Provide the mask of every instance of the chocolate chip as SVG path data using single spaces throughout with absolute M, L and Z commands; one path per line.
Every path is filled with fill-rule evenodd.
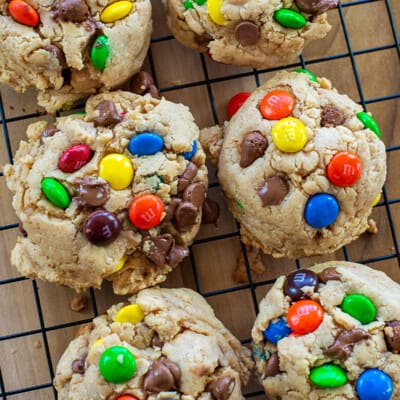
M 215 400 L 227 400 L 230 396 L 234 389 L 236 383 L 234 378 L 230 376 L 222 376 L 211 382 L 207 387 L 207 389 Z
M 88 216 L 84 224 L 84 233 L 87 239 L 92 243 L 96 245 L 105 245 L 113 242 L 118 236 L 121 230 L 121 224 L 117 216 L 110 212 L 105 210 L 97 210 Z
M 245 46 L 252 45 L 256 44 L 259 38 L 260 34 L 259 29 L 255 23 L 251 21 L 241 21 L 236 25 L 235 30 L 235 36 L 237 40 L 241 45 Z
M 220 208 L 218 203 L 211 199 L 212 198 L 207 197 L 204 202 L 203 204 L 202 211 L 202 223 L 205 224 L 216 224 L 220 214 Z
M 213 38 L 211 35 L 206 32 L 203 32 L 201 35 L 197 34 L 195 34 L 194 38 L 196 43 L 200 46 L 204 46 L 208 44 Z
M 58 47 L 54 45 L 48 45 L 44 47 L 45 50 L 51 53 L 58 59 L 60 66 L 64 69 L 68 67 L 65 56 L 64 52 Z
M 295 0 L 295 2 L 298 8 L 303 11 L 314 15 L 320 14 L 325 12 L 338 6 L 340 0 Z
M 301 288 L 310 287 L 316 290 L 318 283 L 318 278 L 316 274 L 312 271 L 307 269 L 300 269 L 289 274 L 286 278 L 284 285 L 284 291 L 285 295 L 290 297 L 294 301 L 296 301 L 307 297 L 305 292 Z
M 164 343 L 165 343 L 160 337 L 158 334 L 159 333 L 155 333 L 152 339 L 151 343 L 153 347 L 159 347 L 159 348 L 163 347 Z
M 190 184 L 192 180 L 197 174 L 198 170 L 197 166 L 193 163 L 189 162 L 185 169 L 183 173 L 180 177 L 178 183 L 178 193 L 179 193 L 183 192 L 186 187 Z
M 335 341 L 328 349 L 324 350 L 324 354 L 334 359 L 343 361 L 347 359 L 351 354 L 353 350 L 355 344 L 360 341 L 370 338 L 372 336 L 367 332 L 359 328 L 355 328 L 349 331 L 343 331 L 336 337 Z
M 88 305 L 89 300 L 87 296 L 77 294 L 71 299 L 70 303 L 70 307 L 72 311 L 79 312 L 83 311 Z
M 385 325 L 384 331 L 386 342 L 388 347 L 393 353 L 398 354 L 400 353 L 400 321 L 396 320 L 394 321 L 386 322 L 386 327 Z
M 77 359 L 75 359 L 72 363 L 72 371 L 75 373 L 84 374 L 85 370 L 85 364 L 86 356 L 82 356 Z
M 105 126 L 112 127 L 119 123 L 122 119 L 117 110 L 115 105 L 112 101 L 108 100 L 104 100 L 98 104 L 95 108 L 99 115 L 95 117 L 93 121 L 95 126 Z
M 129 84 L 129 87 L 132 92 L 141 95 L 148 93 L 150 93 L 152 97 L 160 98 L 160 94 L 158 88 L 157 88 L 151 75 L 144 71 L 140 71 L 133 76 Z
M 89 15 L 89 10 L 87 5 L 84 0 L 59 0 L 58 9 L 58 14 L 60 18 L 64 21 L 77 23 L 85 21 Z
M 42 144 L 44 143 L 44 139 L 50 137 L 54 136 L 57 131 L 58 133 L 59 129 L 54 125 L 51 124 L 46 127 L 41 136 L 40 143 Z
M 183 200 L 191 203 L 198 209 L 201 207 L 205 199 L 206 192 L 206 188 L 203 182 L 197 182 L 190 184 L 185 190 L 183 194 Z
M 278 353 L 273 353 L 268 360 L 267 363 L 264 374 L 265 377 L 271 377 L 276 375 L 280 373 L 279 362 L 279 357 Z
M 262 187 L 258 190 L 258 194 L 261 199 L 263 208 L 270 205 L 279 205 L 287 195 L 289 191 L 289 186 L 286 180 L 285 180 L 280 176 L 276 175 L 266 179 Z
M 146 253 L 147 258 L 155 264 L 159 266 L 164 265 L 168 254 L 174 242 L 172 235 L 168 234 L 164 234 L 156 237 L 152 239 L 152 244 L 148 253 Z
M 185 232 L 191 229 L 191 228 L 196 222 L 198 214 L 198 210 L 192 203 L 188 202 L 182 202 L 177 208 L 175 212 L 175 225 L 177 229 L 181 232 Z
M 244 168 L 252 164 L 255 160 L 263 155 L 267 146 L 267 140 L 261 132 L 257 131 L 252 131 L 247 133 L 243 140 L 241 144 L 240 157 L 240 167 Z
M 179 366 L 173 362 L 165 358 L 161 358 L 161 359 L 153 361 L 148 372 L 146 374 L 144 378 L 143 386 L 145 391 L 150 392 L 157 393 L 165 391 L 173 390 L 177 390 L 179 386 L 181 374 Z
M 322 109 L 321 114 L 321 126 L 324 127 L 335 127 L 339 125 L 343 124 L 344 120 L 345 120 L 344 115 L 341 110 L 340 110 L 336 107 L 332 105 L 327 105 Z
M 174 197 L 176 198 L 172 198 L 170 204 L 166 206 L 165 211 L 166 214 L 163 220 L 163 222 L 167 222 L 171 221 L 174 217 L 176 209 L 182 202 L 183 201 L 179 198 L 178 198 Z
M 169 255 L 168 253 L 167 261 L 170 266 L 173 267 L 177 266 L 189 253 L 187 249 L 183 247 L 175 245 L 171 248 Z
M 318 276 L 319 280 L 323 283 L 326 283 L 331 280 L 336 280 L 340 281 L 341 279 L 341 274 L 337 271 L 335 267 L 330 267 L 326 268 L 318 274 Z
M 109 184 L 105 181 L 101 179 L 94 179 L 86 176 L 82 179 L 76 181 L 79 185 L 78 190 L 79 196 L 84 206 L 95 207 L 101 206 L 106 203 L 109 198 L 110 194 L 110 188 Z

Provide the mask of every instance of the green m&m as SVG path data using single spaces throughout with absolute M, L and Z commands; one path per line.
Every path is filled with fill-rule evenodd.
M 54 178 L 44 178 L 41 182 L 41 188 L 43 193 L 50 202 L 57 207 L 64 209 L 68 207 L 71 201 L 70 195 L 64 186 Z
M 101 356 L 99 360 L 99 369 L 101 374 L 106 381 L 114 383 L 122 383 L 130 380 L 133 376 L 136 370 L 136 362 L 135 358 L 131 352 L 127 348 L 120 346 L 112 346 L 104 351 Z
M 373 302 L 367 297 L 361 294 L 351 294 L 344 297 L 341 306 L 342 311 L 343 311 L 359 321 L 363 324 L 368 324 L 375 320 L 376 314 L 376 308 Z
M 296 11 L 289 9 L 283 8 L 275 11 L 273 18 L 281 25 L 288 28 L 295 29 L 300 29 L 304 27 L 307 23 L 306 19 L 303 15 Z
M 310 71 L 306 69 L 302 68 L 298 68 L 294 70 L 294 72 L 301 73 L 303 73 L 309 76 L 310 80 L 314 82 L 317 82 L 317 79 L 315 75 Z
M 336 388 L 342 386 L 347 383 L 347 377 L 346 373 L 343 369 L 338 366 L 334 364 L 326 364 L 313 368 L 312 368 L 310 373 L 309 378 L 314 385 L 325 388 Z
M 380 129 L 377 123 L 373 117 L 367 113 L 365 112 L 360 112 L 358 113 L 357 114 L 357 118 L 363 123 L 364 127 L 364 128 L 369 129 L 374 132 L 377 136 L 379 138 L 381 138 L 381 134 Z
M 110 54 L 110 50 L 109 46 L 108 39 L 105 35 L 101 35 L 96 38 L 92 47 L 90 56 L 93 64 L 95 68 L 101 71 L 105 69 L 106 65 L 108 59 Z

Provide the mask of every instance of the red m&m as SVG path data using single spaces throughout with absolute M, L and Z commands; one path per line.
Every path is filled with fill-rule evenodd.
M 289 326 L 292 330 L 295 335 L 298 334 L 302 335 L 310 333 L 316 330 L 319 326 L 323 320 L 324 316 L 324 311 L 322 307 L 316 302 L 311 300 L 301 300 L 291 305 L 288 311 L 287 320 Z
M 362 166 L 360 158 L 355 154 L 348 152 L 339 152 L 333 156 L 329 163 L 327 167 L 327 175 L 329 180 L 335 185 L 341 187 L 345 187 L 350 186 L 356 183 L 360 178 L 362 170 Z
M 8 6 L 8 10 L 14 20 L 24 25 L 34 27 L 38 26 L 39 22 L 39 16 L 36 10 L 29 4 L 22 0 L 12 0 Z
M 129 395 L 123 395 L 118 397 L 116 400 L 138 400 L 137 398 L 133 396 L 128 394 Z
M 240 92 L 233 96 L 229 101 L 227 107 L 227 111 L 229 118 L 232 118 L 233 116 L 239 109 L 248 98 L 251 94 L 248 92 Z
M 136 227 L 140 229 L 147 230 L 152 228 L 156 226 L 160 223 L 164 209 L 164 205 L 161 199 L 155 195 L 149 194 L 144 194 L 134 199 L 130 207 L 129 212 L 129 217 L 131 221 Z
M 285 118 L 289 116 L 293 110 L 295 105 L 295 97 L 290 93 L 286 91 L 277 89 L 270 92 L 262 99 L 259 107 L 260 111 L 264 118 L 271 120 L 279 120 Z
M 70 147 L 66 150 L 63 153 L 59 159 L 58 168 L 62 171 L 67 173 L 71 173 L 76 171 L 85 165 L 89 162 L 92 156 L 92 152 L 89 146 L 85 144 L 79 144 Z

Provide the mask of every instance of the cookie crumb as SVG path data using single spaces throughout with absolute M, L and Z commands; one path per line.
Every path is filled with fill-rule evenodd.
M 79 312 L 84 311 L 88 304 L 88 297 L 84 295 L 75 295 L 70 302 L 70 307 L 72 311 Z
M 38 340 L 34 342 L 34 348 L 37 349 L 41 349 L 42 347 L 42 341 L 40 340 Z
M 378 232 L 378 228 L 375 220 L 371 218 L 369 219 L 368 220 L 368 227 L 366 231 L 367 233 L 372 234 L 377 234 Z
M 333 86 L 332 87 L 332 82 L 326 78 L 324 77 L 320 77 L 322 78 L 317 78 L 319 85 L 320 83 L 321 88 L 331 90 Z
M 248 260 L 249 262 L 252 275 L 259 275 L 265 272 L 265 266 L 262 261 L 262 254 L 261 250 L 250 246 L 246 246 Z M 248 278 L 244 256 L 241 250 L 238 256 L 236 267 L 232 277 L 233 277 L 234 282 L 239 283 L 248 283 Z

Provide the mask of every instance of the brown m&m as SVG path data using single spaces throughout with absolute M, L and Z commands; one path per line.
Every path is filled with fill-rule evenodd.
M 109 211 L 103 210 L 98 210 L 90 214 L 86 220 L 84 224 L 84 233 L 88 240 L 92 243 L 96 245 L 104 245 L 112 243 L 118 236 L 121 230 L 121 225 L 119 220 L 117 216 Z
M 302 289 L 309 288 L 315 290 L 318 285 L 318 278 L 316 274 L 312 271 L 307 269 L 301 269 L 293 272 L 288 275 L 285 281 L 284 288 L 284 292 L 286 296 L 289 296 L 292 300 L 296 301 L 302 299 L 306 297 L 306 292 Z

